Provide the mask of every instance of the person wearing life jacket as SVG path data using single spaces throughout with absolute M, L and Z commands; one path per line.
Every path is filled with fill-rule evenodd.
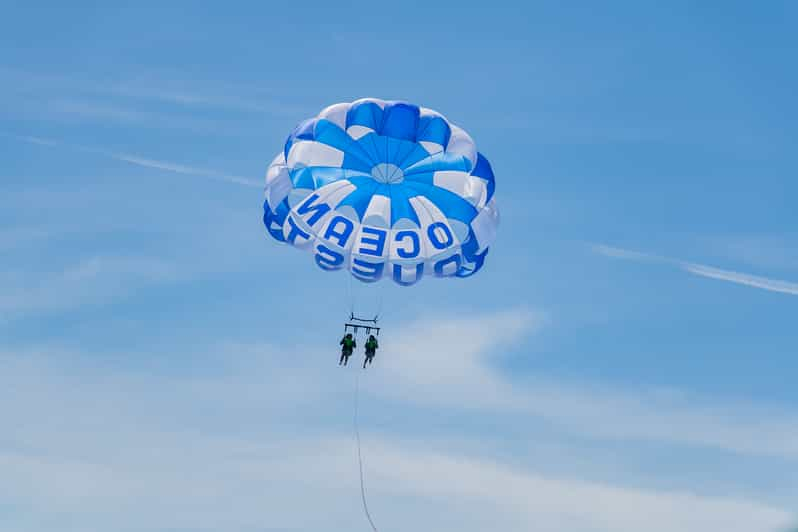
M 356 346 L 356 342 L 351 333 L 347 333 L 340 342 L 341 347 L 342 345 L 341 356 L 339 360 L 339 365 L 342 365 L 346 366 L 348 362 L 348 358 L 352 355 L 353 351 Z
M 365 359 L 363 365 L 364 370 L 367 364 L 370 365 L 376 353 L 376 350 L 379 346 L 378 342 L 374 335 L 370 335 L 365 345 Z

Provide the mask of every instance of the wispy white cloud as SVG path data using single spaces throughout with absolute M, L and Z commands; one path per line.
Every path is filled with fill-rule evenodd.
M 432 453 L 421 450 L 411 453 L 386 446 L 377 448 L 375 460 L 379 478 L 442 500 L 457 498 L 476 501 L 500 513 L 503 530 L 529 530 L 534 522 L 534 529 L 544 531 L 577 530 L 581 532 L 620 531 L 728 530 L 751 531 L 772 531 L 788 522 L 790 517 L 787 512 L 770 506 L 732 498 L 695 495 L 689 491 L 660 491 L 648 489 L 635 489 L 569 478 L 555 478 L 473 457 Z
M 133 154 L 115 152 L 93 147 L 74 145 L 57 140 L 31 136 L 11 135 L 16 139 L 25 142 L 42 146 L 63 148 L 100 155 L 124 162 L 147 168 L 161 170 L 174 173 L 214 179 L 254 188 L 262 188 L 263 184 L 255 180 L 209 169 L 190 166 L 174 162 L 152 159 Z
M 0 441 L 0 498 L 14 505 L 20 528 L 37 532 L 52 529 L 52 521 L 67 511 L 71 530 L 235 530 L 350 530 L 362 526 L 353 442 L 350 437 L 352 372 L 307 355 L 319 349 L 254 346 L 225 346 L 209 361 L 203 353 L 191 353 L 194 369 L 180 373 L 159 371 L 152 363 L 138 362 L 126 370 L 118 363 L 98 367 L 90 354 L 51 351 L 0 352 L 0 419 L 6 428 Z M 742 496 L 696 489 L 696 477 L 685 478 L 683 486 L 665 490 L 642 482 L 630 484 L 556 472 L 557 464 L 547 464 L 545 474 L 535 460 L 517 452 L 511 464 L 498 459 L 497 449 L 485 446 L 484 435 L 454 431 L 447 442 L 427 438 L 413 430 L 376 427 L 365 421 L 362 427 L 369 501 L 378 524 L 387 528 L 477 531 L 496 529 L 511 531 L 650 532 L 725 530 L 732 532 L 772 532 L 790 522 L 790 513 L 776 505 Z M 496 431 L 511 430 L 518 440 L 518 425 L 532 422 L 521 416 L 531 405 L 510 411 L 510 426 L 503 426 L 499 412 L 507 415 L 507 396 L 534 401 L 538 397 L 489 368 L 497 347 L 508 347 L 541 325 L 541 314 L 520 310 L 443 323 L 448 340 L 433 354 L 449 363 L 429 361 L 434 367 L 399 371 L 416 360 L 405 343 L 379 353 L 378 365 L 369 370 L 363 405 L 386 421 L 411 407 L 434 412 L 442 404 L 458 403 L 461 408 L 488 409 Z M 613 419 L 612 428 L 641 421 L 626 418 L 623 409 L 603 412 L 591 423 L 593 428 Z M 389 396 L 399 404 L 382 403 L 383 386 L 397 387 L 401 393 Z M 426 330 L 423 321 L 400 329 L 402 337 Z M 463 372 L 456 371 L 460 347 L 469 345 Z M 603 395 L 587 391 L 584 400 L 607 403 Z M 551 417 L 561 415 L 554 404 L 543 402 Z M 771 436 L 754 426 L 747 429 L 763 440 Z M 405 395 L 410 384 L 423 395 Z M 455 374 L 428 377 L 448 368 Z M 666 428 L 677 433 L 686 427 L 677 424 Z M 480 441 L 482 448 L 469 448 L 469 440 Z M 483 394 L 482 385 L 498 387 Z M 118 359 L 141 360 L 133 354 Z
M 357 503 L 351 441 L 342 437 L 321 437 L 314 441 L 269 439 L 268 443 L 206 435 L 146 431 L 124 432 L 125 442 L 97 434 L 91 458 L 14 452 L 0 453 L 5 474 L 0 483 L 3 498 L 26 510 L 28 519 L 68 512 L 75 530 L 112 528 L 116 530 L 277 530 L 338 531 L 360 529 L 365 525 Z M 548 477 L 480 457 L 405 446 L 403 441 L 365 440 L 369 453 L 370 505 L 379 526 L 401 530 L 425 529 L 473 532 L 490 530 L 558 532 L 565 529 L 581 532 L 655 532 L 723 530 L 731 532 L 774 532 L 790 522 L 790 513 L 769 505 L 732 498 L 696 495 L 687 490 L 671 492 L 623 487 L 575 479 Z M 124 449 L 115 453 L 99 447 L 104 444 Z M 108 429 L 119 430 L 119 423 L 113 423 Z M 45 526 L 25 530 L 49 530 Z
M 691 273 L 708 278 L 726 281 L 770 291 L 794 295 L 798 295 L 798 283 L 772 279 L 728 270 L 724 270 L 708 266 L 691 263 L 682 263 L 681 268 Z
M 150 159 L 128 154 L 120 153 L 109 153 L 108 155 L 118 160 L 147 168 L 163 170 L 175 173 L 205 177 L 229 182 L 240 185 L 256 188 L 262 188 L 263 184 L 251 179 L 223 173 L 218 171 L 188 166 L 176 163 L 165 161 Z
M 386 371 L 370 381 L 371 389 L 376 393 L 406 398 L 428 404 L 434 403 L 448 406 L 466 405 L 471 408 L 492 408 L 515 407 L 518 397 L 512 386 L 489 366 L 490 354 L 517 344 L 525 337 L 540 329 L 547 320 L 545 314 L 524 308 L 465 318 L 450 319 L 433 317 L 409 325 L 401 336 L 386 346 L 382 363 Z
M 131 296 L 158 297 L 149 287 L 197 283 L 221 276 L 248 274 L 261 269 L 265 258 L 260 232 L 252 224 L 252 213 L 212 200 L 202 206 L 203 218 L 199 220 L 173 216 L 173 203 L 169 197 L 160 203 L 151 202 L 144 209 L 139 205 L 116 205 L 120 192 L 116 186 L 101 184 L 89 194 L 85 189 L 36 187 L 2 197 L 8 212 L 34 203 L 47 213 L 47 217 L 31 216 L 32 220 L 0 231 L 0 321 L 7 322 L 37 316 L 66 316 L 72 311 L 126 301 Z M 278 270 L 292 256 L 279 254 L 270 259 L 270 266 Z M 178 200 L 181 193 L 173 191 Z
M 599 244 L 594 244 L 591 247 L 594 252 L 612 258 L 641 261 L 649 261 L 668 260 L 651 254 L 615 247 Z
M 52 140 L 34 136 L 20 135 L 11 135 L 11 137 L 26 142 L 33 144 L 44 146 L 54 147 L 60 144 L 56 141 Z
M 136 257 L 94 256 L 56 270 L 40 271 L 0 271 L 0 316 L 7 318 L 35 312 L 60 310 L 74 308 L 89 304 L 100 304 L 131 293 L 142 286 L 174 279 L 183 274 L 172 262 L 156 257 Z
M 181 108 L 219 110 L 250 114 L 254 113 L 298 118 L 307 112 L 306 108 L 295 103 L 275 99 L 274 95 L 262 86 L 253 86 L 242 83 L 231 83 L 208 79 L 190 79 L 167 72 L 144 72 L 122 78 L 117 77 L 93 79 L 0 67 L 0 78 L 3 82 L 0 93 L 7 92 L 7 98 L 47 105 L 53 109 L 65 112 L 115 120 L 140 122 L 148 113 L 140 110 L 141 104 L 156 105 L 171 104 L 177 111 Z M 150 117 L 160 119 L 164 116 L 150 113 Z M 127 102 L 130 106 L 120 106 L 117 102 Z
M 798 295 L 798 283 L 758 276 L 675 259 L 640 252 L 631 250 L 603 245 L 593 245 L 592 248 L 594 252 L 611 258 L 644 262 L 658 262 L 671 265 L 691 274 L 713 279 L 725 281 L 769 291 L 793 295 Z
M 586 437 L 611 440 L 664 442 L 669 444 L 704 447 L 756 456 L 769 456 L 798 460 L 798 413 L 768 405 L 742 404 L 728 397 L 723 403 L 671 390 L 649 389 L 625 391 L 576 382 L 552 381 L 540 378 L 518 377 L 503 374 L 495 368 L 495 356 L 544 325 L 548 319 L 544 314 L 522 309 L 465 319 L 443 320 L 436 318 L 411 325 L 397 341 L 386 346 L 381 362 L 385 370 L 367 383 L 372 394 L 429 405 L 436 404 L 451 408 L 531 415 Z

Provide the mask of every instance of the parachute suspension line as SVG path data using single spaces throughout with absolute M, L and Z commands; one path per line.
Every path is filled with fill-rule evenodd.
M 363 464 L 361 449 L 361 444 L 359 428 L 359 421 L 358 417 L 359 409 L 359 379 L 360 371 L 357 371 L 356 374 L 354 412 L 354 424 L 357 447 L 357 453 L 358 459 L 361 499 L 364 513 L 373 531 L 374 532 L 378 532 L 370 514 L 367 503 L 365 487 L 364 483 Z
M 382 291 L 380 291 L 379 296 L 376 313 L 375 315 L 375 319 L 377 319 L 382 316 L 383 299 L 383 295 Z
M 353 288 L 353 282 L 351 273 L 346 272 L 348 273 L 348 295 L 349 307 L 350 315 L 354 314 L 354 310 L 355 306 Z
M 376 320 L 382 316 L 383 304 L 385 289 L 384 283 L 380 283 L 382 284 L 378 288 L 377 286 L 378 292 L 378 300 L 375 318 Z

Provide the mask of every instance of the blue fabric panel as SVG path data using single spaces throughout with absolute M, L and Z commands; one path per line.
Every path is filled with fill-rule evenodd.
M 424 172 L 422 173 L 415 173 L 408 175 L 406 175 L 404 181 L 408 183 L 419 183 L 429 185 L 434 185 L 434 172 Z
M 314 137 L 316 141 L 330 146 L 344 152 L 347 158 L 356 158 L 361 160 L 364 166 L 373 167 L 375 162 L 363 148 L 343 130 L 336 124 L 327 120 L 322 119 L 316 123 L 314 131 Z
M 381 108 L 376 103 L 370 102 L 364 102 L 352 106 L 347 113 L 346 120 L 346 127 L 348 128 L 354 125 L 359 125 L 367 127 L 375 131 L 379 131 L 382 123 L 382 117 L 383 113 Z
M 290 210 L 287 200 L 283 200 L 276 208 L 274 211 L 270 210 L 268 203 L 264 201 L 264 223 L 268 231 L 272 237 L 281 242 L 286 242 L 281 229 Z M 276 223 L 279 227 L 275 228 L 271 226 Z
M 487 181 L 487 201 L 490 201 L 495 191 L 495 178 L 489 161 L 480 153 L 478 153 L 476 166 L 472 172 L 472 175 L 479 177 Z
M 389 186 L 389 194 L 391 201 L 391 226 L 393 227 L 397 221 L 403 218 L 408 219 L 419 226 L 419 220 L 415 211 L 409 201 L 409 197 L 406 187 Z
M 451 154 L 445 152 L 441 152 L 429 156 L 406 168 L 405 175 L 411 175 L 415 173 L 453 170 L 467 172 L 470 170 L 471 163 L 467 158 L 461 155 Z
M 447 122 L 440 117 L 425 116 L 420 118 L 419 123 L 418 132 L 416 138 L 417 141 L 427 141 L 434 142 L 441 145 L 445 148 L 448 144 L 451 134 L 451 130 Z
M 358 216 L 358 220 L 362 221 L 364 215 L 371 200 L 374 195 L 374 191 L 381 185 L 371 179 L 371 183 L 357 188 L 348 195 L 336 205 L 336 208 L 343 206 L 351 206 L 356 212 Z
M 383 123 L 380 132 L 381 135 L 397 139 L 414 141 L 416 136 L 419 119 L 419 108 L 414 105 L 402 102 L 387 104 L 384 110 Z
M 369 133 L 356 141 L 359 146 L 368 156 L 370 161 L 382 161 L 378 146 L 381 138 L 375 133 Z

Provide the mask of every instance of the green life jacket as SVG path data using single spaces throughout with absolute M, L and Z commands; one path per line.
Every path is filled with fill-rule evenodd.
M 344 341 L 344 348 L 351 350 L 353 347 L 354 343 L 353 339 L 347 338 L 345 338 Z

